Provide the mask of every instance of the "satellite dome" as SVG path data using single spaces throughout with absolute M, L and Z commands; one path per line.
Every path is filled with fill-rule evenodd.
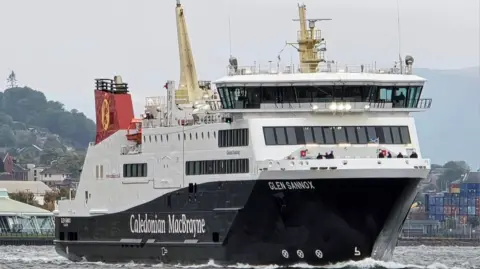
M 414 63 L 414 59 L 413 56 L 409 55 L 408 54 L 405 58 L 405 63 L 408 65 L 412 65 Z

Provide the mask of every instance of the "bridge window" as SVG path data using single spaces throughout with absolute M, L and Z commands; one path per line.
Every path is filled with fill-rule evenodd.
M 346 139 L 349 143 L 354 144 L 358 144 L 357 136 L 356 132 L 356 128 L 351 126 L 344 129 L 346 129 L 347 139 Z
M 368 143 L 367 134 L 367 128 L 363 127 L 354 127 L 358 138 L 358 144 L 366 144 Z
M 264 127 L 265 145 L 292 145 L 315 144 L 340 144 L 344 143 L 357 144 L 377 143 L 384 144 L 411 144 L 408 126 L 337 126 L 313 127 L 307 126 L 305 127 L 300 126 L 296 127 Z
M 133 164 L 124 164 L 123 167 L 123 176 L 124 178 L 135 177 L 147 177 L 147 164 L 145 163 L 135 163 Z
M 218 133 L 218 147 L 237 147 L 248 146 L 249 144 L 249 132 L 247 128 L 242 128 L 244 129 L 239 129 L 219 130 Z
M 213 160 L 191 161 L 187 161 L 185 167 L 185 171 L 186 175 L 197 175 L 220 174 L 228 174 L 249 173 L 249 159 L 229 159 L 225 160 Z
M 305 142 L 305 144 L 313 144 L 315 143 L 314 140 L 312 129 L 311 127 L 303 127 L 304 136 Z
M 257 109 L 261 108 L 261 104 L 318 103 L 337 101 L 362 102 L 385 103 L 392 103 L 392 107 L 417 107 L 423 86 L 381 86 L 349 85 L 342 86 L 314 85 L 270 86 L 229 86 L 217 85 L 223 109 Z

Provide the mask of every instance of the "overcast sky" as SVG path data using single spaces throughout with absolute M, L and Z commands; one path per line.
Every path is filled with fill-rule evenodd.
M 11 70 L 16 71 L 20 86 L 26 85 L 44 92 L 48 98 L 62 101 L 69 108 L 77 108 L 92 117 L 94 113 L 93 93 L 94 77 L 111 77 L 118 73 L 130 84 L 138 116 L 145 97 L 159 95 L 165 80 L 178 80 L 179 72 L 174 0 L 3 0 L 0 3 L 0 25 L 2 36 L 0 44 L 0 75 L 6 78 Z M 198 73 L 201 80 L 214 80 L 224 75 L 229 55 L 228 21 L 229 13 L 231 18 L 232 52 L 239 60 L 239 65 L 249 65 L 255 61 L 266 64 L 270 60 L 274 60 L 286 41 L 295 41 L 298 24 L 291 21 L 298 16 L 296 0 L 183 0 L 188 27 Z M 403 54 L 409 53 L 415 57 L 415 66 L 439 69 L 455 69 L 479 65 L 480 8 L 478 0 L 400 0 L 401 50 Z M 397 0 L 305 0 L 309 17 L 328 17 L 334 20 L 320 23 L 328 48 L 328 59 L 343 63 L 357 64 L 377 62 L 390 65 L 398 56 L 397 13 Z M 286 49 L 282 55 L 283 61 L 297 60 L 297 54 L 291 49 Z

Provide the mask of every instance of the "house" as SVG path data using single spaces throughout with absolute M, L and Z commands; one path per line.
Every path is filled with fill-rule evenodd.
M 43 149 L 38 146 L 34 144 L 32 144 L 32 145 L 17 149 L 17 153 L 23 155 L 21 156 L 25 156 L 30 159 L 39 158 L 41 154 L 43 151 Z
M 49 186 L 56 186 L 60 184 L 61 185 L 65 180 L 70 178 L 70 174 L 67 172 L 53 167 L 49 167 L 40 172 L 41 178 L 40 176 L 40 180 Z
M 28 174 L 29 170 L 20 166 L 21 165 L 17 164 L 15 158 L 12 156 L 7 152 L 8 153 L 0 153 L 1 160 L 3 165 L 0 165 L 1 174 L 0 176 L 0 180 L 17 180 L 24 181 L 28 180 Z
M 41 181 L 42 177 L 41 172 L 49 167 L 43 166 L 36 166 L 33 164 L 27 164 L 27 169 L 29 170 L 28 175 L 28 181 Z
M 44 197 L 46 193 L 52 191 L 52 189 L 48 187 L 45 183 L 38 181 L 26 181 L 6 180 L 2 180 L 0 183 L 0 189 L 2 188 L 6 189 L 9 193 L 30 192 L 34 194 L 35 199 L 41 206 L 44 202 Z

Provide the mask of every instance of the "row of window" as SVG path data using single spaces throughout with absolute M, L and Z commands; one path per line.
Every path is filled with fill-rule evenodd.
M 123 167 L 123 176 L 124 178 L 135 177 L 147 177 L 147 163 L 136 163 L 132 164 L 124 164 Z
M 249 144 L 249 132 L 247 128 L 244 128 L 240 129 L 236 129 L 222 130 L 218 131 L 218 147 L 235 147 L 248 146 Z
M 245 173 L 249 173 L 249 159 L 229 159 L 225 160 L 214 160 L 192 161 L 187 161 L 185 166 L 186 172 L 185 170 L 186 175 L 197 175 L 220 174 L 230 174 Z
M 409 134 L 409 130 L 407 126 L 348 126 L 322 127 L 318 127 L 264 127 L 264 135 L 266 145 L 288 145 L 311 144 L 340 144 L 344 143 L 357 144 L 365 144 L 373 142 L 377 142 L 381 144 L 408 144 L 412 142 Z
M 216 134 L 215 130 L 212 134 L 212 136 L 210 132 L 203 133 L 205 132 L 197 133 L 190 133 L 188 134 L 189 140 L 210 139 L 211 137 L 215 139 L 216 138 Z M 169 140 L 169 136 L 170 135 L 167 134 L 163 135 L 144 135 L 143 138 L 143 142 L 147 142 L 147 138 L 149 142 L 153 142 L 151 141 L 158 142 L 168 142 Z M 183 133 L 183 140 L 187 140 L 187 133 Z M 179 133 L 178 132 L 177 137 L 178 141 L 182 140 L 181 139 L 181 134 Z
M 217 87 L 220 97 L 223 109 L 258 109 L 262 103 L 310 103 L 338 101 L 363 102 L 378 102 L 382 103 L 387 102 L 395 103 L 395 107 L 417 107 L 422 91 L 423 86 L 402 86 L 398 87 L 394 86 L 351 86 L 343 85 L 333 86 L 267 86 L 225 87 L 221 85 Z

